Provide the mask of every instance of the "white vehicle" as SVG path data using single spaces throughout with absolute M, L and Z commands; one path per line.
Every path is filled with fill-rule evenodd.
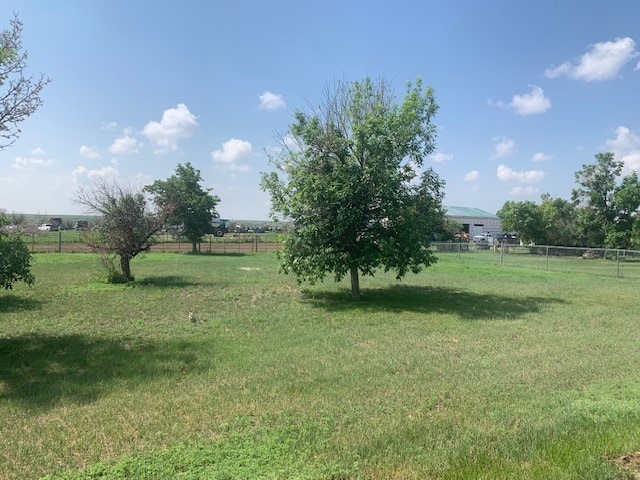
M 52 225 L 46 223 L 39 226 L 38 225 L 38 230 L 43 231 L 50 231 L 52 227 Z
M 487 234 L 477 235 L 473 236 L 473 241 L 477 249 L 489 249 L 492 244 L 494 243 L 494 239 L 491 233 L 485 233 Z

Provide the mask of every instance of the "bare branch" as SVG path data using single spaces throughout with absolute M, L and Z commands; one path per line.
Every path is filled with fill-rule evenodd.
M 0 32 L 0 88 L 6 84 L 6 91 L 0 93 L 0 150 L 6 148 L 14 143 L 21 132 L 18 125 L 35 112 L 43 103 L 40 95 L 42 90 L 51 80 L 43 75 L 37 76 L 25 76 L 25 71 L 27 67 L 27 52 L 22 50 L 22 43 L 21 39 L 23 24 L 15 14 L 11 22 L 11 28 Z

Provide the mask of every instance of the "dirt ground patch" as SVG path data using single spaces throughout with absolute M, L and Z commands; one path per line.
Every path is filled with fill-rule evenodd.
M 632 474 L 634 479 L 640 480 L 640 451 L 636 452 L 629 453 L 613 459 L 613 463 L 620 467 L 622 469 Z

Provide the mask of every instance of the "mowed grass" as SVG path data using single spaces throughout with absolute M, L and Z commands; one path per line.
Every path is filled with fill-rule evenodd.
M 157 253 L 132 261 L 135 285 L 105 285 L 94 280 L 100 273 L 99 256 L 87 254 L 37 254 L 33 289 L 22 285 L 0 295 L 0 479 L 79 478 L 284 479 L 603 479 L 626 478 L 610 459 L 640 448 L 640 308 L 639 281 L 509 267 L 447 255 L 423 273 L 398 283 L 390 273 L 362 279 L 363 300 L 351 301 L 347 282 L 297 286 L 294 278 L 278 274 L 276 257 L 269 254 L 216 256 Z M 188 311 L 194 311 L 196 323 L 188 322 Z

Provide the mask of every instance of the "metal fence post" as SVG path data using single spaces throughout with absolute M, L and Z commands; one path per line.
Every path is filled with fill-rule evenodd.
M 546 270 L 549 270 L 549 245 L 546 245 Z
M 620 250 L 617 250 L 616 255 L 616 278 L 620 278 Z

